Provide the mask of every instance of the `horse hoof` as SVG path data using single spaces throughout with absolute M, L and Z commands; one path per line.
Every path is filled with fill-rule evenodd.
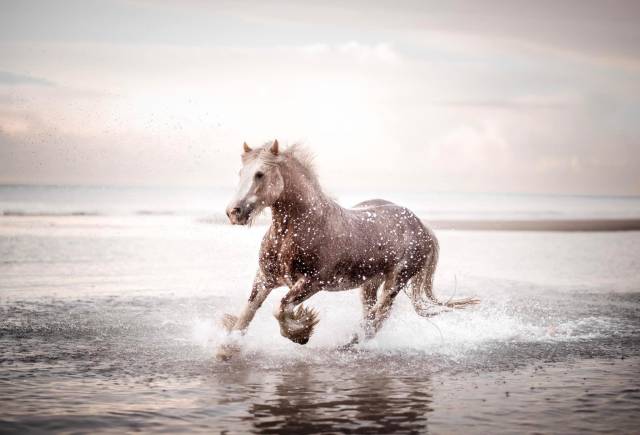
M 355 346 L 359 343 L 359 339 L 357 334 L 354 334 L 354 335 L 351 340 L 347 343 L 339 346 L 337 348 L 338 351 L 351 351 L 355 350 Z
M 224 314 L 220 322 L 222 326 L 227 332 L 231 332 L 236 323 L 238 319 L 237 316 L 236 316 L 229 314 Z
M 298 344 L 303 345 L 307 344 L 313 331 L 306 329 L 299 329 L 295 330 L 285 329 L 281 328 L 281 335 L 286 338 L 287 338 L 293 342 Z
M 216 356 L 216 360 L 223 362 L 231 360 L 235 356 L 240 353 L 240 346 L 233 344 L 223 344 L 217 349 Z
M 280 323 L 280 331 L 282 336 L 298 344 L 304 345 L 309 341 L 310 337 L 313 333 L 315 325 L 318 323 L 318 315 L 316 311 L 312 309 L 306 308 L 301 305 L 298 309 L 285 316 L 277 317 Z
M 303 345 L 307 344 L 310 338 L 308 335 L 307 337 L 293 338 L 291 340 L 298 344 Z

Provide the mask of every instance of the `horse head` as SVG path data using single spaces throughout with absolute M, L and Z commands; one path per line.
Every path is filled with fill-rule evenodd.
M 225 211 L 231 223 L 235 225 L 246 225 L 265 208 L 269 207 L 278 200 L 284 188 L 284 181 L 278 163 L 280 158 L 278 141 L 276 139 L 273 143 L 269 143 L 255 149 L 250 148 L 246 143 L 243 144 L 242 165 L 239 175 L 239 182 L 236 192 Z

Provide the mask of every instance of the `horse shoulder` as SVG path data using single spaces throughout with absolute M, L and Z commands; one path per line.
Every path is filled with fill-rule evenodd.
M 282 274 L 281 257 L 281 253 L 283 242 L 283 238 L 275 229 L 272 224 L 263 237 L 259 254 L 259 265 L 262 271 L 265 275 L 278 280 Z

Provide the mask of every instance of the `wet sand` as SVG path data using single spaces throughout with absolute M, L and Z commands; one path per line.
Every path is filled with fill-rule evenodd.
M 500 231 L 552 231 L 575 232 L 597 232 L 620 231 L 640 231 L 640 219 L 559 219 L 555 220 L 547 219 L 540 219 L 538 220 L 424 220 L 426 224 L 435 229 L 452 230 Z
M 477 231 L 542 231 L 565 232 L 603 232 L 640 231 L 640 219 L 514 219 L 510 220 L 504 219 L 448 219 L 444 220 L 423 218 L 423 222 L 431 228 L 438 230 Z M 57 226 L 84 226 L 101 227 L 105 225 L 117 225 L 128 220 L 112 216 L 95 214 L 77 214 L 58 215 L 46 213 L 25 215 L 6 213 L 2 218 L 1 231 L 11 227 L 23 227 L 29 225 L 39 225 L 47 223 Z M 196 218 L 197 222 L 207 224 L 229 226 L 228 219 L 225 215 L 210 215 Z M 263 226 L 270 224 L 270 217 L 265 214 L 256 219 L 255 225 Z M 171 218 L 170 213 L 165 216 L 159 215 L 150 217 Z M 139 214 L 135 217 L 146 217 L 146 214 Z

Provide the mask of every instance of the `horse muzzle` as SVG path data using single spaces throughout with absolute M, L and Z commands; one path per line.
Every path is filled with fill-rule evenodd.
M 232 225 L 246 225 L 249 220 L 254 207 L 247 204 L 235 204 L 227 208 L 226 213 Z

